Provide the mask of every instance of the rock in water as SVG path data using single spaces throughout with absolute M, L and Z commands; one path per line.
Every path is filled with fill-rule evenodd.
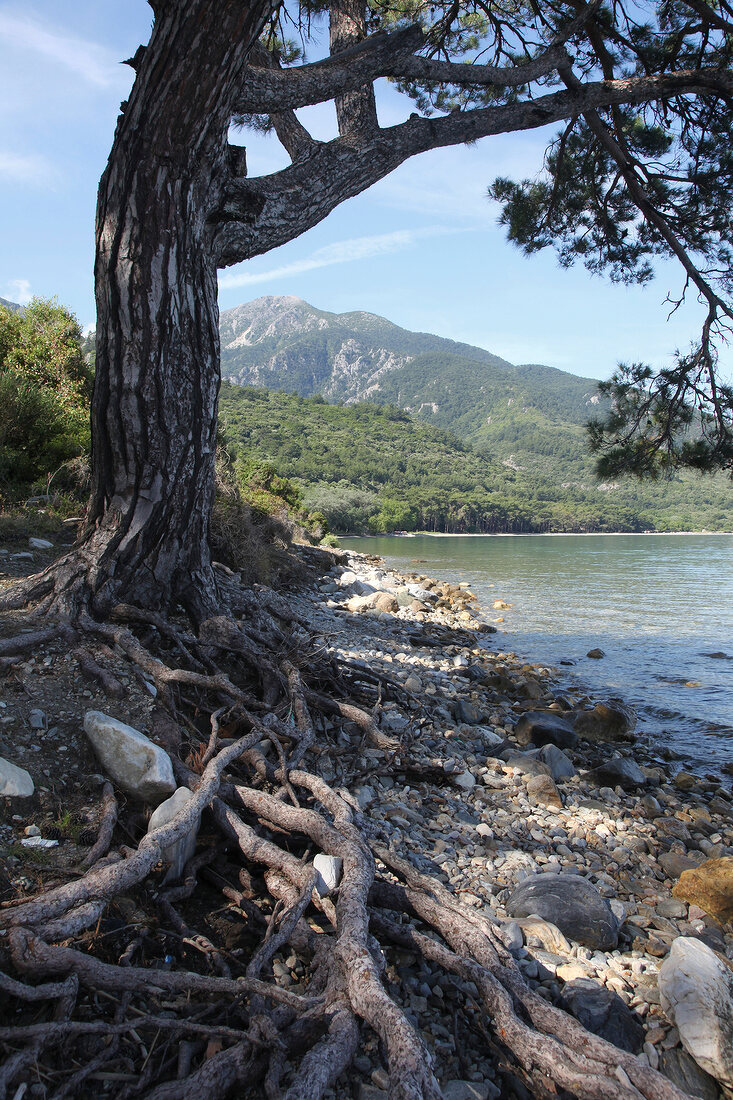
M 728 1089 L 733 1089 L 733 971 L 708 947 L 696 938 L 679 937 L 673 941 L 668 957 L 661 966 L 658 978 L 661 1005 L 665 1013 L 678 1029 L 683 1046 L 701 1068 Z
M 603 951 L 612 950 L 617 946 L 619 923 L 610 906 L 593 885 L 578 875 L 544 873 L 526 878 L 511 894 L 506 904 L 507 913 L 515 917 L 523 917 L 535 914 L 554 924 L 570 939 L 589 947 Z
M 530 742 L 539 747 L 549 744 L 553 744 L 562 749 L 575 747 L 579 739 L 578 735 L 569 723 L 551 711 L 536 711 L 527 713 L 521 716 L 514 729 L 514 733 L 520 744 L 529 744 Z
M 579 978 L 566 984 L 563 990 L 563 999 L 568 1009 L 586 1029 L 602 1037 L 621 1049 L 635 1054 L 641 1051 L 645 1037 L 645 1030 L 639 1020 L 616 993 L 587 978 Z
M 171 762 L 166 752 L 136 729 L 101 712 L 87 711 L 84 721 L 84 729 L 104 768 L 119 787 L 131 795 L 144 801 L 157 803 L 173 794 L 176 788 Z
M 195 820 L 190 831 L 176 842 L 163 850 L 163 857 L 169 865 L 169 870 L 166 875 L 165 881 L 178 880 L 181 876 L 185 865 L 195 852 L 197 836 L 200 822 L 200 817 Z M 151 816 L 148 827 L 148 833 L 170 822 L 174 817 L 192 797 L 191 791 L 184 787 L 178 787 L 171 797 L 167 799 L 158 806 Z
M 584 774 L 583 778 L 597 786 L 619 786 L 626 791 L 632 791 L 647 786 L 647 779 L 639 766 L 632 759 L 617 757 L 609 760 L 592 770 Z
M 574 728 L 581 736 L 590 740 L 634 741 L 633 733 L 636 725 L 636 716 L 634 710 L 616 701 L 612 703 L 597 703 L 593 709 L 576 711 L 571 716 Z
M 34 792 L 34 785 L 32 777 L 26 770 L 15 765 L 4 758 L 0 757 L 0 797 L 31 797 Z
M 696 905 L 722 923 L 733 921 L 733 856 L 714 859 L 708 859 L 697 868 L 684 870 L 673 890 L 673 895 L 677 898 Z

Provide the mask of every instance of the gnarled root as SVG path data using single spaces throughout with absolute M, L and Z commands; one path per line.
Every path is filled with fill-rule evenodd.
M 365 738 L 391 753 L 400 749 L 364 706 L 338 696 L 342 681 L 329 680 L 328 662 L 307 671 L 273 617 L 286 622 L 284 607 L 262 608 L 255 628 L 211 616 L 197 637 L 155 613 L 122 605 L 106 623 L 80 612 L 76 629 L 118 648 L 160 691 L 154 731 L 172 755 L 178 782 L 189 787 L 193 795 L 169 823 L 144 836 L 132 849 L 112 787 L 105 786 L 99 837 L 76 878 L 0 908 L 2 936 L 0 1032 L 0 1095 L 20 1086 L 32 1065 L 41 1066 L 50 1093 L 59 1097 L 81 1094 L 98 1078 L 119 1083 L 115 1096 L 145 1096 L 160 1100 L 225 1097 L 236 1087 L 243 1095 L 312 1100 L 356 1077 L 353 1062 L 361 1048 L 384 1052 L 391 1100 L 440 1100 L 442 1069 L 430 1041 L 384 980 L 392 949 L 407 950 L 472 987 L 481 1005 L 488 1044 L 536 1097 L 574 1096 L 582 1100 L 685 1100 L 678 1088 L 636 1058 L 600 1039 L 528 987 L 491 921 L 392 850 L 377 845 L 351 797 L 317 774 L 321 718 L 357 726 Z M 180 885 L 164 884 L 160 872 L 167 851 L 200 821 L 208 842 L 186 867 Z M 342 861 L 337 892 L 329 892 L 312 864 L 317 851 Z M 132 628 L 141 622 L 154 640 L 144 645 Z M 263 754 L 263 740 L 276 747 L 269 759 Z M 384 693 L 403 689 L 385 682 Z

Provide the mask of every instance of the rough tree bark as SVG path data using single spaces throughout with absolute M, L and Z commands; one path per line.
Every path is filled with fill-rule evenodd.
M 227 129 L 248 56 L 276 4 L 273 0 L 219 0 L 215 19 L 206 0 L 156 3 L 153 36 L 132 62 L 138 73 L 129 101 L 122 105 L 110 157 L 99 186 L 96 227 L 96 381 L 92 407 L 93 487 L 85 524 L 75 551 L 15 593 L 16 601 L 41 598 L 49 608 L 76 615 L 87 602 L 103 613 L 122 597 L 144 607 L 165 609 L 179 600 L 198 621 L 218 605 L 209 549 L 209 523 L 214 494 L 214 463 L 219 374 L 218 313 L 213 213 L 221 206 L 222 188 L 233 172 Z

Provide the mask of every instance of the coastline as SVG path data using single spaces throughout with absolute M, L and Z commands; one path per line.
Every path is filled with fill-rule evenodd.
M 717 1096 L 715 1084 L 688 1055 L 671 1008 L 661 1009 L 659 973 L 675 944 L 700 943 L 716 957 L 733 960 L 733 933 L 699 903 L 683 874 L 733 858 L 732 797 L 729 781 L 680 773 L 651 748 L 637 746 L 623 716 L 599 700 L 587 700 L 574 714 L 556 690 L 554 671 L 545 665 L 529 664 L 493 644 L 507 640 L 490 632 L 465 587 L 387 568 L 382 560 L 350 551 L 332 580 L 321 586 L 322 608 L 340 625 L 334 650 L 377 673 L 399 679 L 411 691 L 408 705 L 386 705 L 381 727 L 403 738 L 413 773 L 385 771 L 386 755 L 370 749 L 371 775 L 353 792 L 380 841 L 422 870 L 437 871 L 451 891 L 496 920 L 526 980 L 548 1000 L 572 1009 L 587 1024 L 590 1002 L 599 998 L 623 1019 L 638 1058 L 698 1095 Z M 548 881 L 547 875 L 584 879 L 619 919 L 617 944 L 601 950 L 570 935 L 558 899 L 539 919 L 519 916 L 515 899 L 521 883 Z M 562 748 L 550 739 L 527 740 L 526 716 L 541 711 L 580 733 Z M 487 1088 L 481 1096 L 496 1096 L 497 1077 L 492 1062 L 478 1060 L 473 1079 Z M 416 587 L 439 598 L 406 601 Z M 599 1032 L 618 1042 L 607 1017 Z M 409 1006 L 431 1009 L 414 997 Z
M 733 531 L 711 531 L 707 530 L 693 531 L 653 531 L 633 532 L 623 531 L 575 532 L 571 531 L 555 532 L 523 532 L 519 533 L 507 532 L 480 533 L 460 532 L 436 532 L 424 531 L 377 534 L 379 535 L 352 534 L 335 536 L 339 539 L 381 538 L 404 538 L 427 537 L 439 539 L 452 538 L 542 538 L 567 537 L 611 537 L 672 536 L 714 536 L 729 537 L 733 536 Z

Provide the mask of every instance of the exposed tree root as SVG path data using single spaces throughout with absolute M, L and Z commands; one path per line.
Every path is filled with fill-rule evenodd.
M 254 595 L 242 592 L 239 601 L 252 620 L 242 624 L 221 616 L 209 617 L 196 635 L 155 613 L 121 604 L 108 622 L 98 622 L 82 609 L 75 626 L 88 637 L 116 647 L 160 692 L 152 733 L 172 755 L 177 778 L 193 795 L 169 823 L 143 836 L 136 847 L 111 850 L 120 812 L 111 784 L 104 787 L 98 840 L 80 867 L 82 876 L 0 909 L 5 954 L 0 989 L 7 1009 L 0 1010 L 0 1096 L 13 1095 L 35 1066 L 41 1069 L 48 1097 L 87 1096 L 104 1079 L 108 1096 L 162 1099 L 237 1096 L 316 1100 L 347 1074 L 366 1034 L 379 1041 L 389 1076 L 389 1100 L 439 1100 L 442 1093 L 426 1038 L 386 988 L 385 951 L 406 949 L 475 988 L 491 1042 L 535 1097 L 575 1096 L 583 1100 L 684 1100 L 684 1094 L 656 1071 L 596 1036 L 528 988 L 492 921 L 394 852 L 376 844 L 351 797 L 326 782 L 317 772 L 323 716 L 356 726 L 364 739 L 393 755 L 406 750 L 381 731 L 366 707 L 340 697 L 331 658 L 307 669 L 279 624 L 288 622 L 287 605 L 273 594 L 253 609 Z M 209 843 L 190 861 L 178 886 L 165 886 L 160 873 L 166 849 L 188 834 L 202 816 Z M 318 851 L 342 860 L 342 874 L 335 894 L 320 893 L 312 858 Z M 142 916 L 128 926 L 108 928 L 124 897 Z M 77 660 L 105 686 L 92 652 L 76 649 Z M 226 915 L 232 942 L 208 918 L 219 909 Z M 401 684 L 380 681 L 379 694 L 402 698 Z M 17 653 L 30 634 L 3 643 L 2 654 Z M 131 627 L 142 625 L 147 633 L 145 645 Z M 58 628 L 48 627 L 41 640 L 55 638 Z M 268 760 L 265 740 L 276 749 Z M 289 625 L 305 626 L 294 614 Z

